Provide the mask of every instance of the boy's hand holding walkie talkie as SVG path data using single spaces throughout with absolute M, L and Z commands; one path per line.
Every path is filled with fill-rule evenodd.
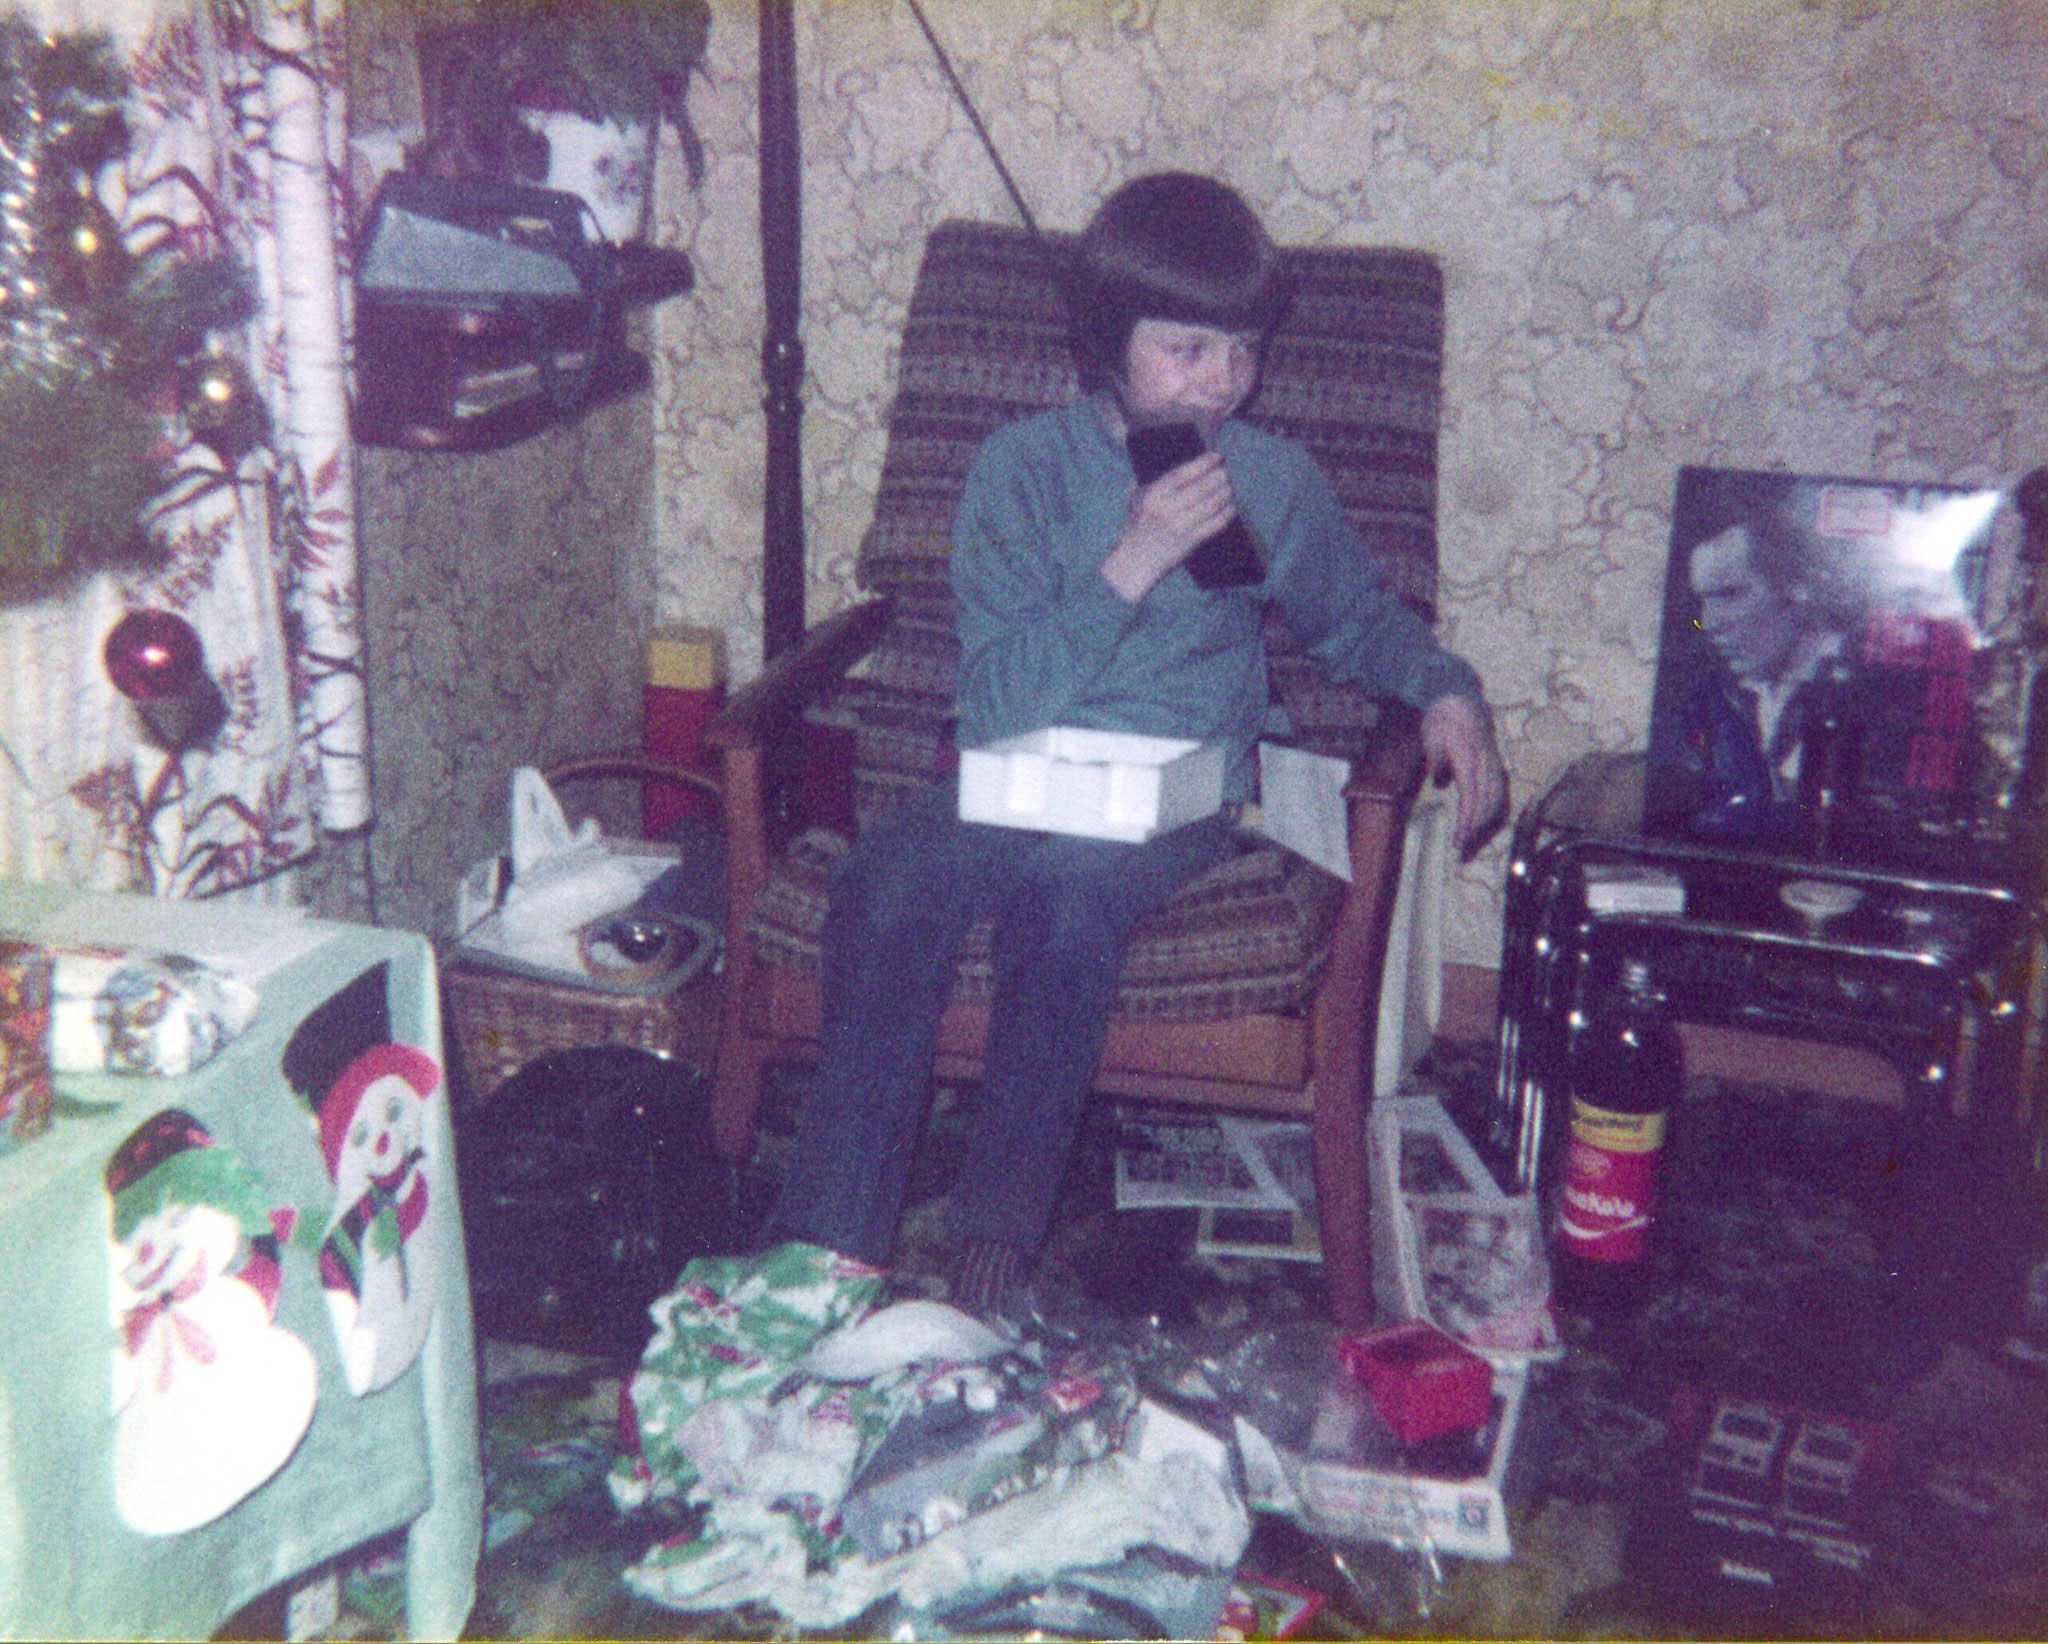
M 1261 581 L 1265 570 L 1246 523 L 1235 510 L 1218 530 L 1207 534 L 1181 562 L 1200 587 L 1211 590 L 1242 586 Z M 1140 487 L 1146 487 L 1167 474 L 1207 454 L 1210 448 L 1195 423 L 1181 421 L 1133 426 L 1128 432 L 1126 443 Z

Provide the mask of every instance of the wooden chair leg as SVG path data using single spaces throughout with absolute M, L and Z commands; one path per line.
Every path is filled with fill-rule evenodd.
M 1375 1311 L 1372 1283 L 1366 1111 L 1361 1095 L 1319 1088 L 1311 1125 L 1323 1272 L 1332 1320 L 1341 1328 L 1356 1329 L 1372 1324 Z
M 1325 1282 L 1332 1318 L 1343 1329 L 1361 1328 L 1372 1323 L 1375 1309 L 1371 1272 L 1368 1116 L 1382 978 L 1412 780 L 1360 792 L 1352 805 L 1350 823 L 1353 879 L 1332 945 L 1329 967 L 1311 1013 L 1314 1091 L 1312 1137 Z

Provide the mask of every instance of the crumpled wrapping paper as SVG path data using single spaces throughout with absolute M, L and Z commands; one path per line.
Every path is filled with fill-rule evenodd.
M 765 1603 L 802 1627 L 840 1626 L 889 1596 L 926 1610 L 1115 1560 L 1137 1547 L 1157 1547 L 1211 1569 L 1230 1569 L 1250 1536 L 1249 1513 L 1217 1468 L 1183 1449 L 1137 1455 L 1113 1449 L 1135 1396 L 1101 1400 L 1103 1431 L 1049 1429 L 1014 1474 L 1016 1493 L 957 1518 L 941 1510 L 935 1532 L 888 1557 L 865 1557 L 839 1518 L 866 1462 L 905 1416 L 957 1397 L 961 1410 L 986 1413 L 1000 1448 L 1001 1385 L 1060 1400 L 1062 1379 L 1011 1359 L 1019 1347 L 954 1309 L 918 1300 L 876 1310 L 883 1275 L 809 1245 L 786 1245 L 759 1257 L 692 1261 L 674 1293 L 654 1305 L 658 1331 L 629 1390 L 640 1450 L 613 1467 L 613 1498 L 626 1509 L 665 1497 L 709 1506 L 697 1537 L 654 1545 L 625 1575 L 629 1586 L 654 1601 L 689 1612 Z
M 608 1480 L 615 1501 L 624 1508 L 662 1499 L 712 1501 L 737 1496 L 758 1473 L 749 1464 L 750 1448 L 780 1451 L 776 1464 L 787 1467 L 795 1450 L 822 1456 L 844 1451 L 845 1406 L 831 1401 L 829 1385 L 803 1386 L 797 1370 L 812 1345 L 831 1330 L 865 1316 L 881 1293 L 883 1273 L 814 1246 L 787 1244 L 756 1257 L 700 1258 L 688 1263 L 675 1289 L 650 1306 L 656 1330 L 629 1388 L 639 1454 L 622 1458 Z
M 894 1557 L 878 1561 L 849 1556 L 813 1577 L 759 1596 L 801 1626 L 826 1627 L 848 1622 L 884 1597 L 895 1596 L 911 1609 L 938 1610 L 976 1596 L 1049 1581 L 1065 1572 L 1109 1564 L 1142 1547 L 1155 1548 L 1220 1572 L 1234 1567 L 1250 1537 L 1246 1504 L 1213 1470 L 1185 1453 L 1150 1462 L 1119 1452 L 1073 1468 Z

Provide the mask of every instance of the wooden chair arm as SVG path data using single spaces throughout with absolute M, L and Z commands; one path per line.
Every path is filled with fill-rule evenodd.
M 894 600 L 879 598 L 844 609 L 810 629 L 799 644 L 772 660 L 754 680 L 733 695 L 723 709 L 707 723 L 703 735 L 706 746 L 721 751 L 763 747 L 875 645 L 893 614 Z
M 1361 804 L 1392 805 L 1404 815 L 1419 791 L 1424 774 L 1419 712 L 1403 703 L 1383 702 L 1380 722 L 1365 750 L 1354 758 L 1351 775 L 1344 791 L 1347 803 L 1354 811 Z
M 1344 791 L 1352 879 L 1346 889 L 1333 942 L 1333 961 L 1355 972 L 1376 998 L 1379 974 L 1402 862 L 1409 814 L 1425 776 L 1418 712 L 1396 704 L 1387 706 L 1379 733 L 1368 748 L 1354 756 L 1353 771 Z
M 726 830 L 725 850 L 726 942 L 727 965 L 745 964 L 744 923 L 768 879 L 778 820 L 770 803 L 766 767 L 772 749 L 789 741 L 803 708 L 844 677 L 850 667 L 876 645 L 893 613 L 893 601 L 883 598 L 847 608 L 813 627 L 798 645 L 776 657 L 705 726 L 704 743 L 719 754 Z

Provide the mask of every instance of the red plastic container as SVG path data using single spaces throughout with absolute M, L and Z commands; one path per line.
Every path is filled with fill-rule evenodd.
M 1492 1404 L 1492 1370 L 1487 1361 L 1426 1320 L 1410 1320 L 1340 1336 L 1337 1355 L 1346 1370 L 1369 1389 L 1376 1407 L 1405 1445 L 1451 1432 L 1476 1429 L 1487 1421 Z
M 700 746 L 703 728 L 725 704 L 723 633 L 713 628 L 680 626 L 654 630 L 646 640 L 646 681 L 644 689 L 642 749 L 648 755 L 669 760 L 708 777 L 718 774 Z M 685 816 L 711 813 L 712 802 L 698 790 L 652 781 L 644 787 L 642 829 L 646 838 L 660 839 Z

